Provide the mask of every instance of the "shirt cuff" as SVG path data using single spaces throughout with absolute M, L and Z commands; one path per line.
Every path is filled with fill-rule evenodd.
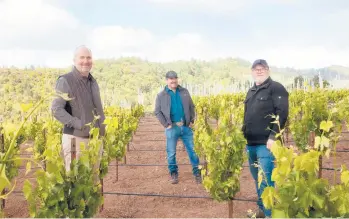
M 73 125 L 74 123 L 74 128 L 80 130 L 82 130 L 82 125 L 83 127 L 82 122 L 80 119 L 76 118 L 74 118 L 74 122 Z
M 275 135 L 274 131 L 273 133 L 272 131 L 270 135 L 269 134 L 269 139 L 276 141 L 274 140 L 276 140 Z

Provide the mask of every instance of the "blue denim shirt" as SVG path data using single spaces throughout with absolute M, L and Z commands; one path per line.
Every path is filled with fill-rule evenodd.
M 185 116 L 181 98 L 179 92 L 180 92 L 178 88 L 177 88 L 175 93 L 166 86 L 166 90 L 170 96 L 171 98 L 171 102 L 170 115 L 172 122 L 176 122 L 185 121 Z

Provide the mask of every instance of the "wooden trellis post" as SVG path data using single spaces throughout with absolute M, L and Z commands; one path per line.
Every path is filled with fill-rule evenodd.
M 208 164 L 205 156 L 204 158 L 204 166 L 205 172 L 205 176 L 208 176 Z
M 309 145 L 312 147 L 314 147 L 315 143 L 315 133 L 313 130 L 311 133 L 310 131 L 309 141 Z M 320 155 L 319 158 L 319 169 L 318 178 L 321 178 L 322 176 L 322 155 Z
M 47 130 L 45 127 L 42 132 L 45 146 L 46 148 L 47 138 Z M 46 157 L 43 161 L 43 166 L 45 172 L 46 170 Z
M 5 144 L 4 135 L 1 133 L 3 129 L 0 126 L 0 151 L 1 153 L 5 153 Z M 0 205 L 0 209 L 4 209 L 5 207 L 5 199 L 0 199 L 1 200 Z M 4 195 L 6 194 L 6 190 L 5 188 L 2 192 L 1 190 L 1 194 Z
M 71 141 L 71 162 L 76 159 L 76 138 L 72 138 Z
M 104 196 L 103 192 L 104 194 L 104 186 L 103 179 L 100 179 L 101 187 L 101 189 L 102 197 Z M 104 204 L 102 204 L 100 210 L 101 213 L 104 209 Z
M 115 178 L 115 182 L 119 181 L 118 180 L 118 159 L 116 158 L 115 162 L 116 160 L 116 167 L 115 165 L 116 171 L 115 174 L 116 172 Z
M 228 203 L 228 211 L 229 209 L 228 213 L 229 211 L 228 215 L 229 213 L 228 218 L 233 218 L 233 211 L 234 213 L 233 208 L 233 200 L 229 200 Z

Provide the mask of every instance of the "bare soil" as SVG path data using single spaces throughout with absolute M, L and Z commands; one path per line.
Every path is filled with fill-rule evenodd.
M 164 130 L 154 116 L 145 116 L 141 120 L 138 128 L 129 147 L 130 151 L 127 152 L 126 161 L 127 164 L 160 164 L 164 166 L 118 166 L 118 181 L 116 181 L 116 169 L 115 162 L 111 163 L 108 174 L 104 179 L 104 192 L 155 194 L 177 195 L 188 196 L 201 196 L 210 197 L 202 185 L 197 185 L 194 180 L 190 165 L 179 166 L 179 184 L 173 185 L 169 183 L 169 176 L 166 164 L 165 139 Z M 224 218 L 228 217 L 228 206 L 226 202 L 220 203 L 210 199 L 198 198 L 149 197 L 129 195 L 105 195 L 105 199 L 104 210 L 95 216 L 99 218 L 105 217 L 142 218 L 213 218 Z M 14 217 L 18 218 L 29 217 L 26 200 L 21 193 L 16 193 L 10 195 L 6 202 L 6 206 L 4 210 L 6 217 Z M 248 168 L 244 168 L 240 178 L 241 188 L 236 198 L 257 200 L 254 181 L 253 181 Z M 249 209 L 255 210 L 257 207 L 255 202 L 234 201 L 234 217 L 246 217 L 246 214 Z M 182 164 L 189 164 L 189 160 L 182 143 L 180 141 L 177 147 L 177 163 Z M 21 191 L 23 187 L 23 182 L 25 178 L 34 178 L 32 174 L 24 176 L 25 170 L 21 170 L 17 180 L 16 191 Z M 343 164 L 344 162 L 349 168 L 349 153 L 337 153 L 337 163 Z M 323 177 L 333 180 L 334 171 L 323 170 Z M 339 143 L 337 150 L 349 150 L 348 141 Z M 333 168 L 333 157 L 330 161 L 324 157 L 323 166 Z M 343 134 L 343 139 L 349 139 L 349 134 Z M 138 151 L 140 150 L 156 150 L 154 151 Z M 124 160 L 118 163 L 123 164 Z

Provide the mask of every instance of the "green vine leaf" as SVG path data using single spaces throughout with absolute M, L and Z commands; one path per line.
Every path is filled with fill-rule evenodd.
M 326 131 L 324 132 L 329 132 L 330 130 L 333 126 L 333 122 L 331 121 L 322 121 L 320 124 L 320 129 Z
M 26 170 L 25 175 L 27 175 L 31 170 L 31 165 L 32 163 L 31 162 L 27 162 L 26 166 Z

